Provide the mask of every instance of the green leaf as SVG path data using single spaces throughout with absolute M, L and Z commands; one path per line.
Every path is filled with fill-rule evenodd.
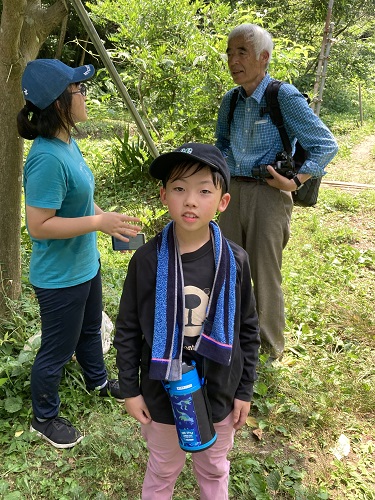
M 261 475 L 256 473 L 252 473 L 250 476 L 249 483 L 249 487 L 251 491 L 255 496 L 257 500 L 270 500 L 270 497 L 267 493 L 267 484 L 265 480 Z
M 254 392 L 259 395 L 264 396 L 267 394 L 268 390 L 268 389 L 267 385 L 262 382 L 258 381 L 254 384 Z
M 20 491 L 13 491 L 4 496 L 4 500 L 16 500 L 24 498 Z
M 279 489 L 279 485 L 281 480 L 281 475 L 278 470 L 274 470 L 268 475 L 267 480 L 268 487 L 275 492 Z
M 18 411 L 22 408 L 23 404 L 23 403 L 22 399 L 18 396 L 14 397 L 10 397 L 5 400 L 5 404 L 4 406 L 5 410 L 9 413 L 14 413 Z

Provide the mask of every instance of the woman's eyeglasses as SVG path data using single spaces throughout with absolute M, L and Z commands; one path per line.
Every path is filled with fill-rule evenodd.
M 87 89 L 86 85 L 85 85 L 81 83 L 78 91 L 71 92 L 72 96 L 74 94 L 81 94 L 82 96 L 86 96 L 87 94 Z

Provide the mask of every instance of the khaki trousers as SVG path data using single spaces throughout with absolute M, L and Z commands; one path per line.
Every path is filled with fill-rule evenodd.
M 271 187 L 266 183 L 258 182 L 245 182 L 232 177 L 230 190 L 231 200 L 227 209 L 220 216 L 219 224 L 224 236 L 243 247 L 248 253 L 258 311 L 261 337 L 263 350 L 273 357 L 278 357 L 282 355 L 285 343 L 284 338 L 285 319 L 281 269 L 282 265 L 282 252 L 288 241 L 290 234 L 290 224 L 293 202 L 290 194 Z

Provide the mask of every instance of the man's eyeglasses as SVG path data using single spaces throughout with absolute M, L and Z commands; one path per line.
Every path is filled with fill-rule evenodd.
M 78 91 L 71 92 L 72 96 L 74 94 L 81 94 L 82 96 L 86 96 L 87 94 L 87 89 L 86 85 L 85 85 L 81 83 Z

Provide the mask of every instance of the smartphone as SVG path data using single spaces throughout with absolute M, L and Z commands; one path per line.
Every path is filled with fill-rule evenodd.
M 135 250 L 137 249 L 145 243 L 145 234 L 143 233 L 139 233 L 134 237 L 129 237 L 129 241 L 125 242 L 117 238 L 112 236 L 112 247 L 114 251 L 129 250 Z

